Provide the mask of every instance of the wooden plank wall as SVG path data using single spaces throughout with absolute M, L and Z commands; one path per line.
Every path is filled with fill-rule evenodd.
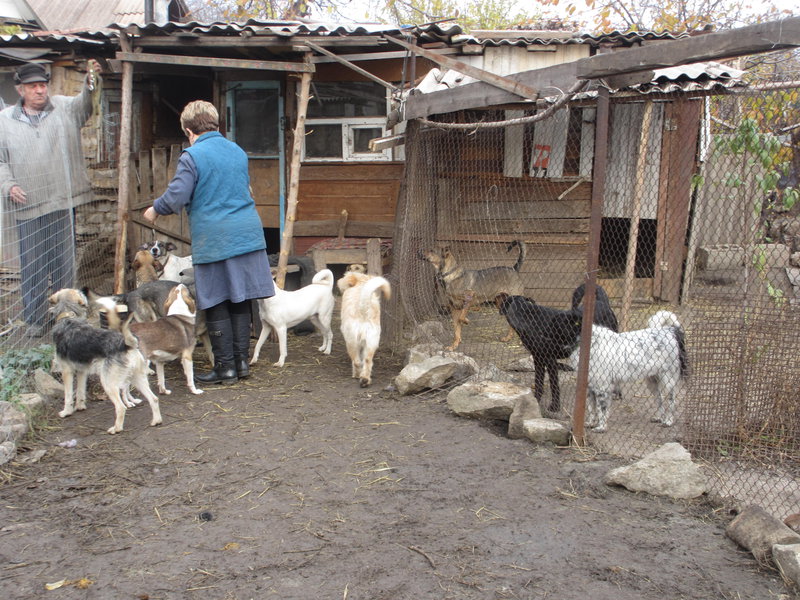
M 582 181 L 559 201 L 558 197 L 574 185 L 573 181 L 518 179 L 497 177 L 490 183 L 476 187 L 473 181 L 461 179 L 440 179 L 437 210 L 437 244 L 450 247 L 461 264 L 468 268 L 479 269 L 499 265 L 513 266 L 517 257 L 517 250 L 506 251 L 508 244 L 515 239 L 525 241 L 527 248 L 527 256 L 521 271 L 527 294 L 538 302 L 556 306 L 567 306 L 573 290 L 583 279 L 588 241 L 591 183 Z
M 176 144 L 169 147 L 155 148 L 131 156 L 131 190 L 128 237 L 128 261 L 132 260 L 133 256 L 140 245 L 153 240 L 153 227 L 142 219 L 142 214 L 147 207 L 151 206 L 154 199 L 163 194 L 176 169 L 182 146 Z M 172 241 L 177 246 L 176 255 L 183 256 L 191 254 L 190 234 L 186 212 L 179 215 L 160 216 L 156 222 L 156 239 L 163 241 Z
M 385 163 L 363 164 L 305 165 L 301 166 L 297 220 L 295 227 L 294 254 L 302 254 L 312 245 L 322 239 L 336 236 L 336 229 L 342 210 L 348 210 L 348 222 L 359 222 L 358 231 L 368 233 L 363 237 L 373 237 L 369 233 L 371 223 L 375 225 L 375 232 L 387 233 L 387 226 L 394 223 L 397 199 L 404 167 L 402 163 Z M 326 221 L 331 222 L 331 232 L 320 231 L 318 226 L 304 228 L 303 222 L 319 222 Z

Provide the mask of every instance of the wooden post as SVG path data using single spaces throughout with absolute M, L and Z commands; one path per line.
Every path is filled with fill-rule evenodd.
M 297 104 L 297 118 L 292 141 L 292 155 L 289 173 L 289 185 L 288 189 L 286 215 L 282 237 L 276 279 L 276 284 L 283 289 L 287 270 L 289 252 L 292 245 L 294 223 L 296 219 L 299 185 L 299 175 L 301 164 L 301 152 L 305 134 L 305 122 L 312 76 L 312 72 L 302 72 L 300 90 Z M 311 65 L 309 51 L 304 59 L 307 64 Z
M 584 426 L 586 401 L 588 386 L 589 351 L 596 296 L 596 280 L 599 258 L 600 238 L 607 166 L 609 121 L 609 89 L 600 85 L 598 92 L 595 128 L 595 145 L 593 171 L 589 243 L 587 248 L 586 279 L 585 293 L 583 302 L 584 306 L 580 346 L 580 357 L 576 379 L 576 394 L 573 415 L 573 436 L 577 444 L 581 446 L 585 444 L 585 433 Z
M 122 83 L 120 129 L 120 136 L 118 158 L 118 182 L 117 233 L 114 268 L 114 293 L 124 293 L 125 289 L 125 272 L 127 245 L 127 233 L 129 217 L 130 175 L 130 157 L 132 117 L 132 111 L 133 63 L 125 61 L 122 65 Z M 120 43 L 123 50 L 130 51 L 130 42 L 126 34 L 120 33 Z
M 653 111 L 653 101 L 649 99 L 645 101 L 641 128 L 632 201 L 633 203 L 631 214 L 625 273 L 623 281 L 623 291 L 620 324 L 620 331 L 627 331 L 629 327 L 629 316 L 635 281 L 635 267 L 638 244 L 638 235 L 640 226 L 642 198 L 644 192 L 645 182 L 646 161 L 650 135 L 650 128 Z

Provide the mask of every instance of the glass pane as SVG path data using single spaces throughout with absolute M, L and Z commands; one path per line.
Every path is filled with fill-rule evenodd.
M 357 128 L 353 129 L 353 153 L 371 153 L 380 154 L 380 151 L 372 151 L 369 147 L 369 140 L 383 136 L 382 135 L 382 128 L 378 127 L 372 127 L 368 128 Z
M 279 143 L 279 102 L 278 91 L 273 89 L 240 89 L 234 91 L 235 131 L 236 141 L 248 154 L 273 156 L 278 155 Z
M 307 132 L 305 138 L 306 158 L 342 158 L 342 126 L 337 124 L 307 124 Z
M 340 117 L 344 118 L 386 116 L 386 93 L 384 87 L 374 82 L 313 82 L 307 112 L 307 118 L 314 118 Z

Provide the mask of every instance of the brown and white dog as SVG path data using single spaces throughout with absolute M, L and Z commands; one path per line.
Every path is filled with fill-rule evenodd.
M 189 390 L 194 394 L 202 395 L 203 391 L 196 388 L 194 382 L 192 357 L 197 340 L 195 329 L 196 308 L 194 299 L 185 285 L 179 284 L 170 291 L 164 305 L 165 316 L 155 321 L 130 323 L 130 331 L 138 341 L 139 350 L 145 359 L 155 364 L 157 379 L 157 389 L 160 394 L 171 394 L 165 384 L 164 364 L 180 357 Z M 121 317 L 112 309 L 109 313 L 109 327 L 113 329 L 122 329 Z
M 144 283 L 155 281 L 159 279 L 158 271 L 163 270 L 163 266 L 155 259 L 151 253 L 143 249 L 139 249 L 136 253 L 131 265 L 135 273 L 135 280 L 137 288 Z
M 371 385 L 371 373 L 375 354 L 379 346 L 381 330 L 380 315 L 380 293 L 388 300 L 391 295 L 391 287 L 387 280 L 379 276 L 372 276 L 349 270 L 337 283 L 337 287 L 342 293 L 340 327 L 352 365 L 352 377 L 359 378 L 361 388 Z
M 64 408 L 58 415 L 63 418 L 72 415 L 74 410 L 86 410 L 86 384 L 89 373 L 99 373 L 101 386 L 115 407 L 115 423 L 108 431 L 112 435 L 123 430 L 126 409 L 138 402 L 128 396 L 131 384 L 137 388 L 149 402 L 152 413 L 151 426 L 162 423 L 158 399 L 148 386 L 146 362 L 138 349 L 138 342 L 125 325 L 121 332 L 93 327 L 85 319 L 88 309 L 88 300 L 81 291 L 73 289 L 62 289 L 50 296 L 51 312 L 55 314 L 56 322 L 52 332 L 55 349 L 54 370 L 62 372 L 64 387 Z M 77 376 L 76 389 L 73 392 L 73 383 Z

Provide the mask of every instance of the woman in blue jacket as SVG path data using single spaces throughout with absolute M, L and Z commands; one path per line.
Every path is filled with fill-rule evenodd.
M 185 208 L 189 220 L 198 309 L 204 310 L 215 359 L 213 371 L 194 377 L 200 383 L 232 383 L 249 375 L 248 363 L 251 319 L 250 300 L 275 295 L 261 221 L 250 193 L 248 159 L 245 151 L 219 133 L 219 117 L 216 108 L 207 101 L 193 101 L 185 107 L 180 117 L 181 127 L 191 144 L 180 156 L 175 175 L 164 192 L 143 215 L 153 224 L 158 215 L 176 214 Z

